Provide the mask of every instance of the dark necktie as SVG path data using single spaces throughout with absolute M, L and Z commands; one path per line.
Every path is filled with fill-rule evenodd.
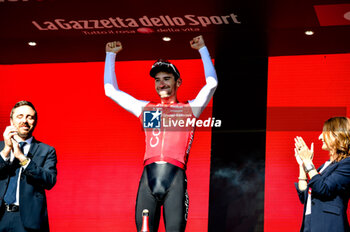
M 11 170 L 11 175 L 10 179 L 6 193 L 4 197 L 4 201 L 8 204 L 13 204 L 16 200 L 17 181 L 18 181 L 20 166 L 19 162 L 17 158 L 15 158 L 12 165 Z M 19 146 L 22 152 L 23 152 L 23 147 L 25 146 L 26 142 L 19 142 Z

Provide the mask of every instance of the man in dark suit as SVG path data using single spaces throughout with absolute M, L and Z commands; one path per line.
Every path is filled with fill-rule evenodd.
M 10 120 L 11 125 L 6 128 L 3 134 L 4 141 L 0 142 L 0 220 L 0 232 L 13 231 L 17 232 L 40 231 L 49 231 L 49 227 L 45 191 L 50 189 L 55 185 L 57 172 L 56 166 L 57 160 L 55 149 L 50 146 L 36 140 L 32 135 L 37 122 L 37 113 L 32 103 L 25 101 L 17 102 L 11 111 Z

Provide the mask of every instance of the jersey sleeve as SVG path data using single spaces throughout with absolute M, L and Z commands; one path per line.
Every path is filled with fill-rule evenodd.
M 107 52 L 106 55 L 104 74 L 104 83 L 105 95 L 110 98 L 126 110 L 138 117 L 141 116 L 142 108 L 148 104 L 148 102 L 139 100 L 128 94 L 120 90 L 118 86 L 115 71 L 115 64 L 116 54 L 112 52 Z
M 203 63 L 206 81 L 205 85 L 200 91 L 194 100 L 189 101 L 189 103 L 192 109 L 192 111 L 195 117 L 198 118 L 208 104 L 214 93 L 218 84 L 218 81 L 215 69 L 213 64 L 211 60 L 209 52 L 206 46 L 205 46 L 200 49 L 199 50 L 201 57 Z

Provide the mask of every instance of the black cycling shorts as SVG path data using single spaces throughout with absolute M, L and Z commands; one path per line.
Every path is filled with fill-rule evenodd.
M 187 190 L 187 178 L 184 170 L 178 167 L 168 163 L 163 164 L 151 163 L 145 167 L 142 176 L 140 180 L 136 203 L 135 217 L 137 229 L 137 231 L 140 231 L 142 226 L 142 212 L 145 208 L 149 210 L 149 226 L 150 232 L 157 232 L 158 230 L 160 218 L 161 206 L 163 206 L 163 215 L 166 232 L 181 232 L 185 231 L 187 219 L 189 202 Z

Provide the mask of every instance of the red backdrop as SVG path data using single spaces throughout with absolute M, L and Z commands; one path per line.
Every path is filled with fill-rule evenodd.
M 299 231 L 301 224 L 303 208 L 298 199 L 294 184 L 298 177 L 298 166 L 294 157 L 294 136 L 302 136 L 309 146 L 314 141 L 315 149 L 314 163 L 317 167 L 329 159 L 327 152 L 321 150 L 321 142 L 317 139 L 322 130 L 323 122 L 333 116 L 349 116 L 350 93 L 349 89 L 350 83 L 350 54 L 340 54 L 336 55 L 315 55 L 280 57 L 269 57 L 267 120 L 266 147 L 265 212 L 265 231 L 269 232 L 276 231 L 292 232 Z
M 134 222 L 134 209 L 139 179 L 143 169 L 144 135 L 139 120 L 104 95 L 103 82 L 104 63 L 100 62 L 86 63 L 40 64 L 24 65 L 0 65 L 1 88 L 0 93 L 0 128 L 1 134 L 9 123 L 10 110 L 17 101 L 28 100 L 34 103 L 38 112 L 38 124 L 34 134 L 36 138 L 56 148 L 58 157 L 58 182 L 52 190 L 47 191 L 50 226 L 52 231 L 137 231 Z M 188 177 L 190 202 L 187 231 L 207 231 L 211 137 L 211 132 L 201 130 L 196 132 L 189 160 L 187 173 Z M 116 64 L 119 87 L 126 92 L 141 100 L 158 100 L 154 87 L 154 80 L 147 75 L 153 61 L 136 61 L 134 62 L 120 62 Z M 201 60 L 178 60 L 174 62 L 181 72 L 183 84 L 179 91 L 180 100 L 193 99 L 205 82 Z M 207 108 L 206 116 L 211 115 L 211 108 Z

